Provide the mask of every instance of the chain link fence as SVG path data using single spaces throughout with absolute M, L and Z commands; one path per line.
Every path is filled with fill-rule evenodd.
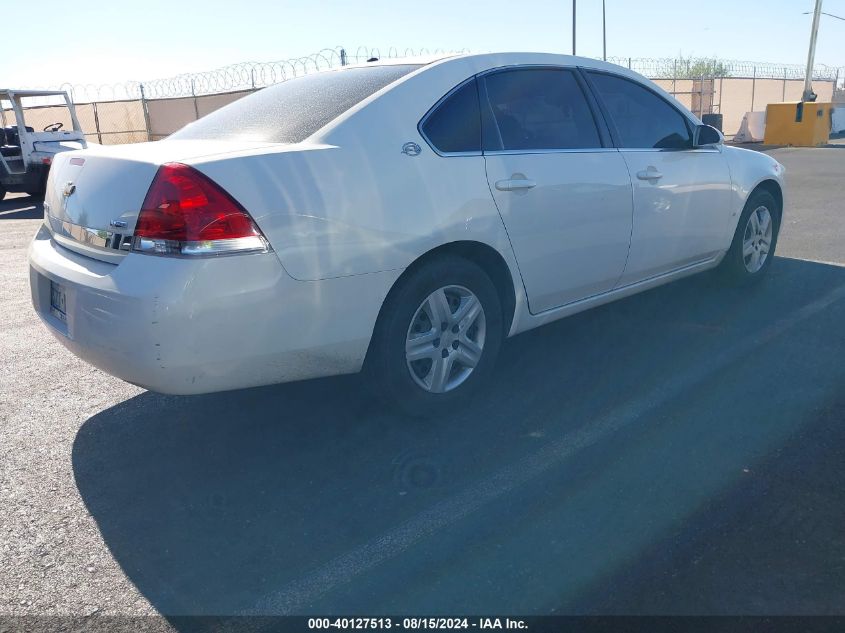
M 421 49 L 377 48 L 360 47 L 354 50 L 337 47 L 299 58 L 269 62 L 243 62 L 204 72 L 184 74 L 148 81 L 98 85 L 64 84 L 56 88 L 68 91 L 76 106 L 78 118 L 88 139 L 101 144 L 119 144 L 161 139 L 200 117 L 255 90 L 306 74 L 352 64 L 363 63 L 372 58 L 397 58 L 468 52 Z M 633 70 L 650 78 L 699 116 L 710 113 L 722 113 L 724 131 L 729 138 L 737 130 L 745 112 L 764 109 L 768 103 L 801 99 L 805 67 L 799 64 L 790 65 L 709 58 L 633 58 L 615 57 L 607 60 Z M 836 90 L 845 78 L 845 68 L 817 65 L 813 70 L 814 88 L 821 101 L 829 101 L 842 94 Z M 37 128 L 68 117 L 62 108 L 52 107 L 46 99 L 44 103 L 26 109 L 27 124 Z
M 804 80 L 806 68 L 803 64 L 785 64 L 732 60 L 724 60 L 717 58 L 646 58 L 612 57 L 607 60 L 615 64 L 626 67 L 651 79 L 716 79 L 725 77 L 736 78 L 744 78 Z M 845 67 L 835 67 L 817 63 L 813 70 L 813 80 L 838 82 L 845 77 Z

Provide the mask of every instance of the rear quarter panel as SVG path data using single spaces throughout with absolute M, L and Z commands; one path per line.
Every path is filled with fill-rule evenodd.
M 430 249 L 457 240 L 472 240 L 488 244 L 503 254 L 516 280 L 518 274 L 504 227 L 488 188 L 483 156 L 441 157 L 430 148 L 417 130 L 417 123 L 441 96 L 478 70 L 477 60 L 469 58 L 424 68 L 365 101 L 304 143 L 239 157 L 201 159 L 191 163 L 223 186 L 250 211 L 272 244 L 287 272 L 297 280 L 315 280 L 404 268 Z M 404 143 L 415 142 L 423 149 L 417 157 L 401 153 Z

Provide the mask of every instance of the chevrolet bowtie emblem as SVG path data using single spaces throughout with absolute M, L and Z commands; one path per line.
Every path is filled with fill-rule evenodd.
M 68 197 L 74 193 L 76 188 L 75 184 L 71 182 L 67 182 L 64 187 L 63 192 L 64 197 Z

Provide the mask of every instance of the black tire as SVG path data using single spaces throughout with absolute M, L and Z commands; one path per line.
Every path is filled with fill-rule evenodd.
M 25 191 L 28 195 L 36 200 L 40 201 L 45 198 L 46 190 L 46 175 L 39 183 L 36 189 L 32 189 Z
M 782 211 L 776 200 L 769 192 L 760 190 L 754 193 L 748 199 L 738 222 L 731 246 L 720 265 L 718 271 L 722 280 L 731 285 L 747 285 L 757 282 L 765 276 L 771 265 L 775 253 L 781 222 Z M 772 232 L 769 248 L 762 266 L 756 270 L 750 270 L 746 263 L 747 257 L 743 253 L 743 245 L 751 216 L 761 207 L 767 210 L 771 218 Z
M 504 329 L 501 303 L 495 286 L 484 270 L 471 261 L 452 255 L 446 255 L 432 260 L 409 272 L 390 293 L 379 315 L 365 366 L 365 378 L 376 395 L 413 417 L 425 417 L 450 411 L 465 404 L 489 378 L 504 337 Z M 421 386 L 417 381 L 433 375 L 425 372 L 426 361 L 415 361 L 409 365 L 405 351 L 412 324 L 422 317 L 425 328 L 429 328 L 428 314 L 418 314 L 423 302 L 437 290 L 452 287 L 445 293 L 459 293 L 466 289 L 479 301 L 483 310 L 483 343 L 480 359 L 465 379 L 446 392 L 434 393 Z M 461 342 L 448 342 L 452 338 L 463 335 L 448 327 L 448 333 L 432 342 L 433 355 L 441 353 L 455 364 L 449 376 L 457 376 L 465 369 L 460 363 L 458 352 Z M 466 332 L 466 336 L 479 336 L 477 326 L 474 334 L 470 327 Z M 458 307 L 452 305 L 449 319 L 457 313 Z M 429 371 L 433 372 L 433 360 L 428 360 Z M 432 330 L 442 331 L 432 324 Z M 412 375 L 412 370 L 417 374 L 417 380 Z

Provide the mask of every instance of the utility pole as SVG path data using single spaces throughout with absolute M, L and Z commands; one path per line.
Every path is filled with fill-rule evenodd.
M 576 55 L 576 0 L 572 0 L 572 56 Z
M 602 0 L 602 16 L 603 38 L 603 61 L 606 61 L 607 57 L 606 52 L 606 13 L 605 0 Z
M 812 89 L 812 77 L 820 17 L 822 12 L 822 0 L 816 0 L 812 24 L 805 80 L 802 101 L 809 102 L 815 101 L 817 96 Z

